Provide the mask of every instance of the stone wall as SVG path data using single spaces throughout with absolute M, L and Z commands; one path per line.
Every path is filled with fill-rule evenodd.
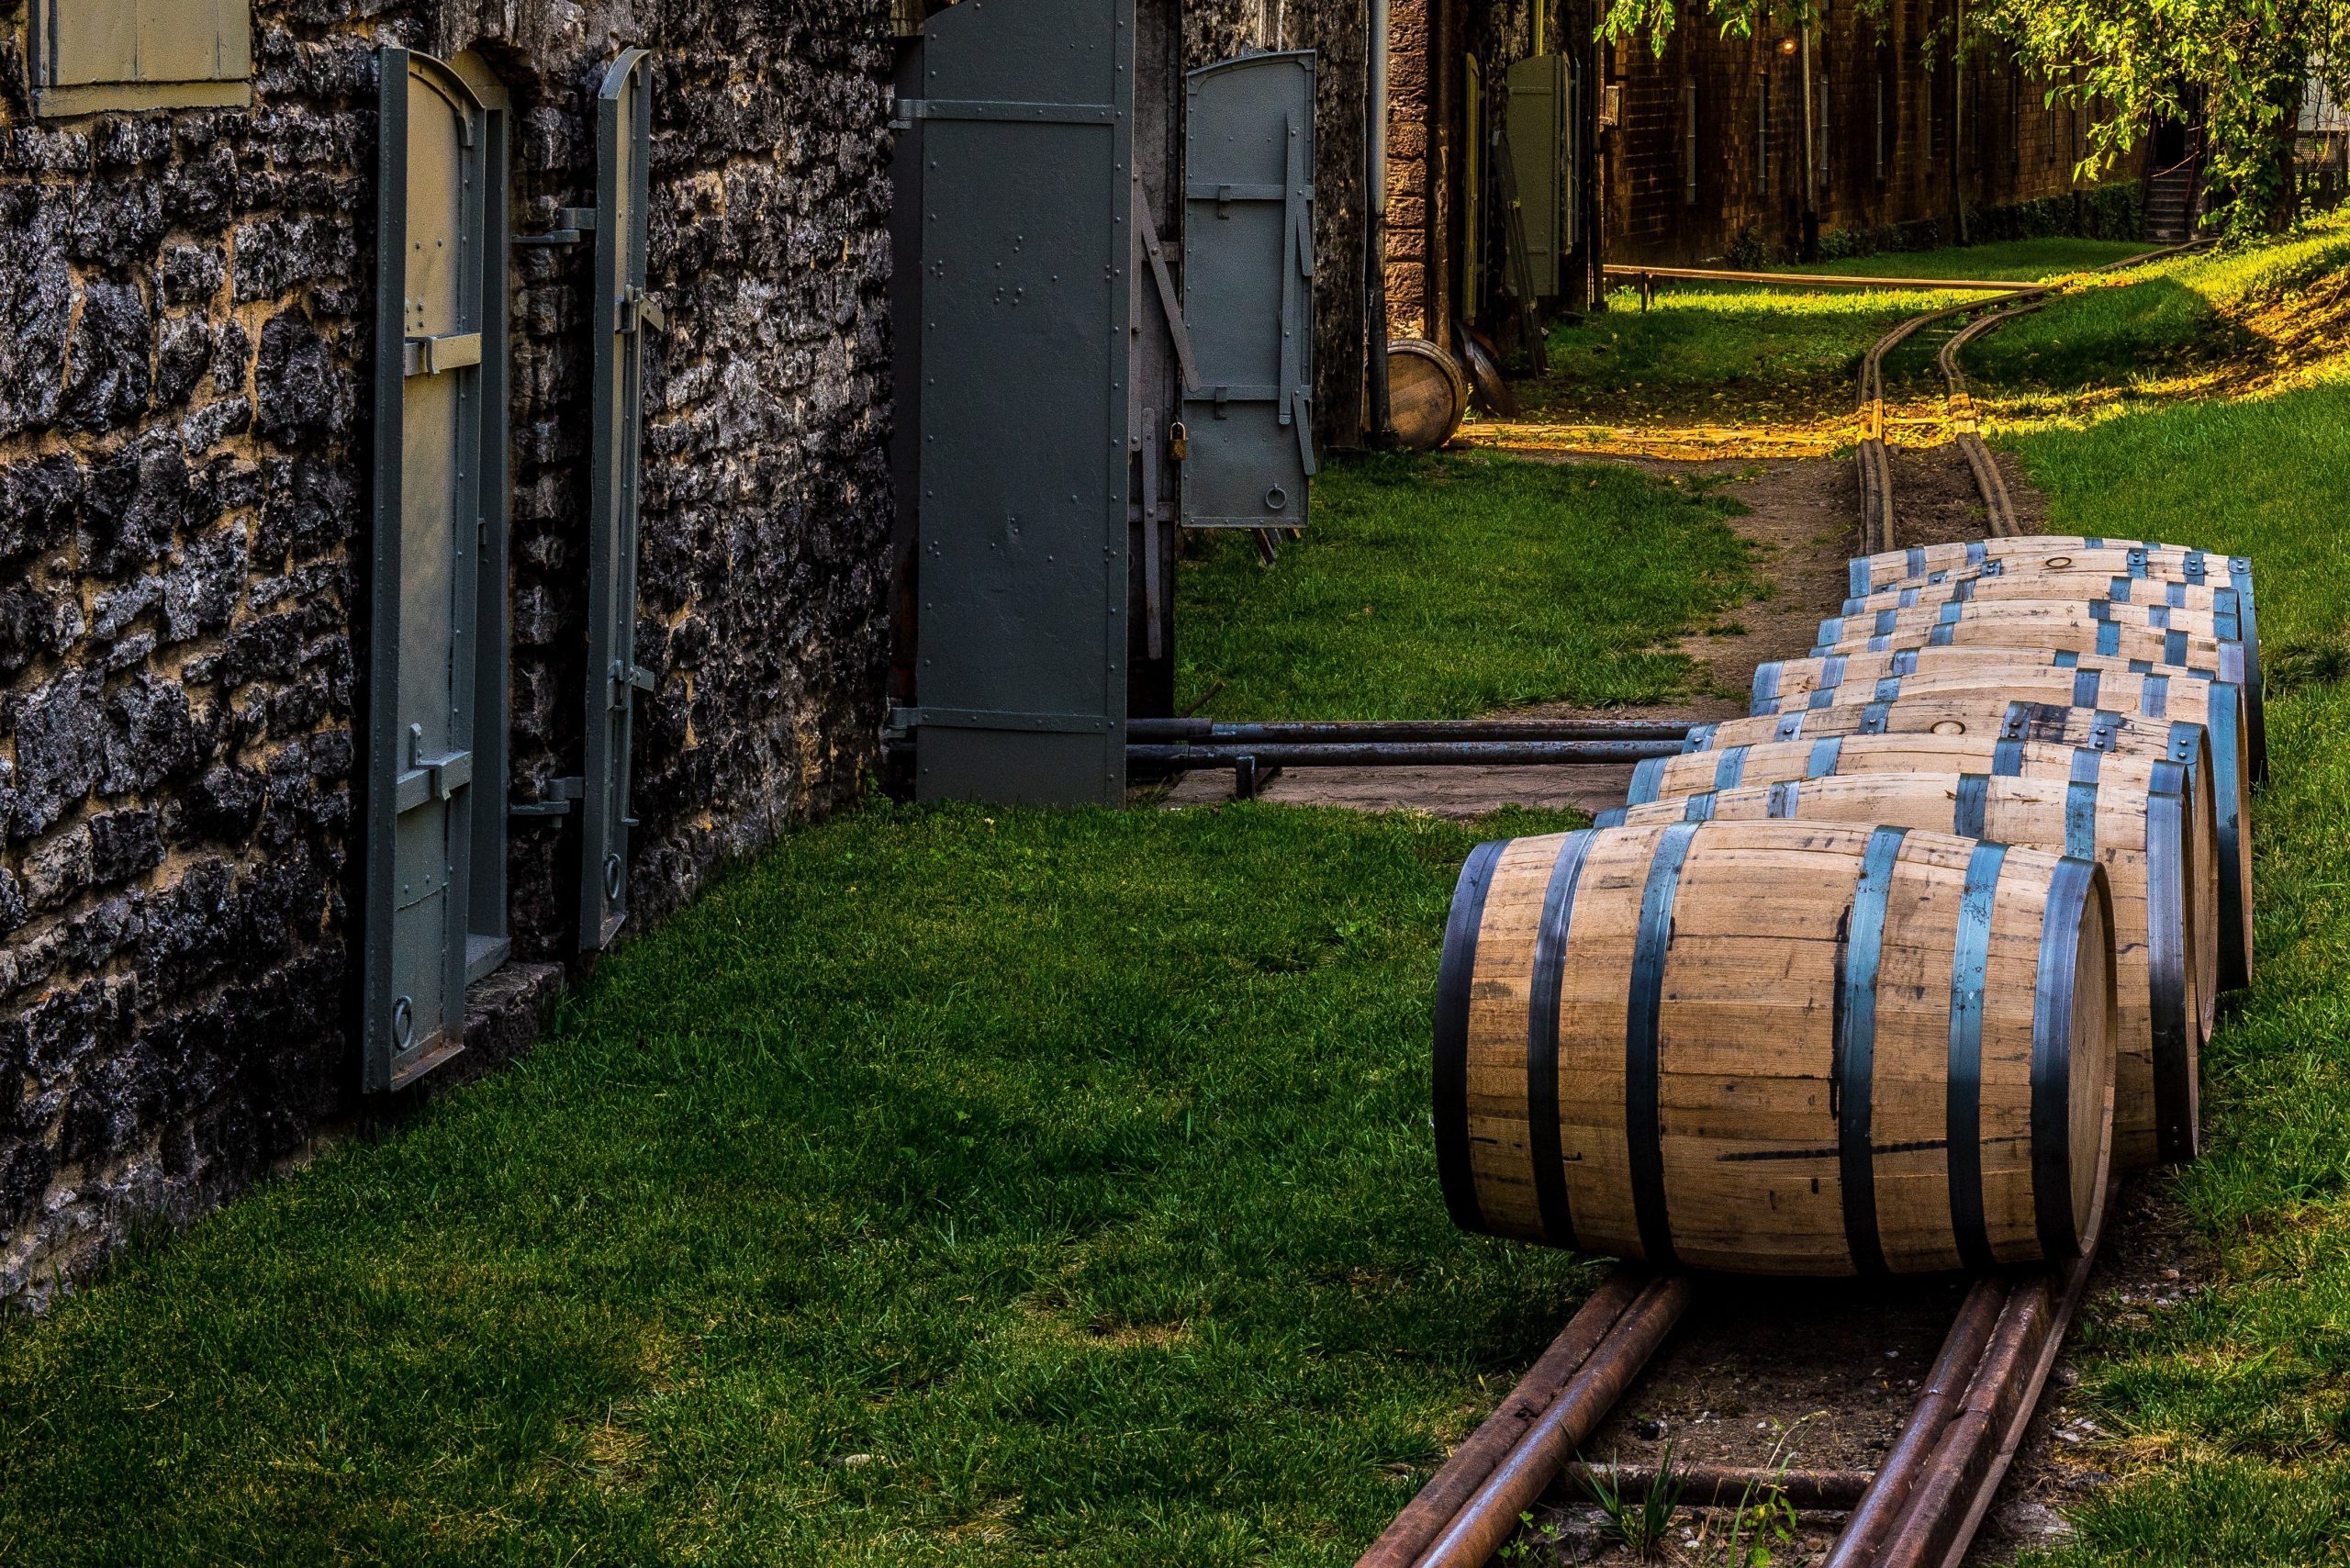
M 376 40 L 483 55 L 515 94 L 515 229 L 549 228 L 555 207 L 590 202 L 593 84 L 623 44 L 657 50 L 652 270 L 670 328 L 651 363 L 637 655 L 659 678 L 638 710 L 633 898 L 642 923 L 685 901 L 720 865 L 856 793 L 878 731 L 889 498 L 886 353 L 888 0 L 586 0 L 373 4 L 258 0 L 253 107 L 34 121 L 28 108 L 22 0 L 0 0 L 0 1295 L 33 1298 L 89 1269 L 143 1217 L 182 1218 L 302 1151 L 324 1126 L 353 1113 L 353 701 L 364 667 Z M 518 250 L 513 266 L 513 762 L 518 797 L 577 768 L 585 621 L 583 250 Z M 509 857 L 518 954 L 544 960 L 570 950 L 566 829 L 517 822 Z

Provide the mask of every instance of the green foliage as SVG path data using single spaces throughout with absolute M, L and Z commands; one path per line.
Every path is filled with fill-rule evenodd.
M 1731 503 L 1679 490 L 1623 465 L 1561 465 L 1475 453 L 1419 457 L 1395 454 L 1333 462 L 1317 483 L 1313 526 L 1266 569 L 1242 534 L 1193 533 L 1188 540 L 1176 622 L 1182 700 L 1227 718 L 1383 719 L 1469 717 L 1499 708 L 1554 700 L 1594 705 L 1655 701 L 1679 688 L 1688 662 L 1658 643 L 1749 597 L 1746 547 L 1724 521 Z
M 213 1563 L 986 1563 L 1346 1565 L 1550 1339 L 1595 1277 L 1576 1257 L 1458 1233 L 1437 1193 L 1427 1130 L 1427 1043 L 1441 930 L 1459 863 L 1478 836 L 1556 831 L 1573 818 L 1520 812 L 1472 824 L 1293 808 L 1062 812 L 878 807 L 803 830 L 610 959 L 531 1056 L 379 1137 L 342 1145 L 0 1338 L 0 1559 L 14 1567 Z
M 1605 1517 L 1602 1532 L 1621 1543 L 1637 1560 L 1653 1558 L 1664 1545 L 1686 1484 L 1674 1465 L 1670 1443 L 1662 1452 L 1651 1484 L 1636 1496 L 1628 1496 L 1617 1464 L 1612 1461 L 1607 1466 L 1587 1466 L 1583 1473 L 1585 1488 Z

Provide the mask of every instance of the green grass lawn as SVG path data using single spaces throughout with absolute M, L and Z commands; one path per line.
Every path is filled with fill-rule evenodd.
M 2350 1552 L 2350 375 L 2266 399 L 2184 403 L 2018 440 L 2029 476 L 2049 494 L 2052 530 L 2175 540 L 2255 557 L 2269 680 L 2274 778 L 2256 801 L 2258 976 L 2244 1006 L 2222 1025 L 2205 1057 L 2210 1154 L 2169 1182 L 2191 1225 L 2220 1259 L 2216 1284 L 2188 1305 L 2154 1313 L 2095 1313 L 2083 1338 L 2085 1383 L 2071 1397 L 2113 1436 L 2110 1450 L 2087 1456 L 2123 1480 L 2077 1510 L 2078 1540 L 2046 1561 L 2060 1564 L 2333 1563 Z
M 1593 705 L 1656 701 L 1679 689 L 1688 663 L 1661 643 L 1751 597 L 1747 547 L 1724 521 L 1733 503 L 1673 487 L 1619 465 L 1560 465 L 1475 453 L 1419 457 L 1397 454 L 1333 461 L 1316 485 L 1313 526 L 1266 569 L 1243 534 L 1193 532 L 1181 568 L 1176 624 L 1180 703 L 1225 720 L 1451 718 L 1550 700 Z
M 1966 297 L 1951 291 L 1828 290 L 1814 292 L 1742 284 L 1666 284 L 1645 313 L 1629 288 L 1612 293 L 1609 310 L 1550 332 L 1551 374 L 1527 395 L 1530 410 L 1557 417 L 1578 409 L 1650 404 L 1701 409 L 1710 403 L 1733 410 L 1760 402 L 1800 418 L 1847 409 L 1860 357 L 1874 340 L 1904 319 Z M 2049 238 L 1842 260 L 1798 269 L 1816 272 L 1936 278 L 2042 279 L 2109 262 L 2146 249 L 2136 242 Z
M 375 1141 L 349 1145 L 121 1264 L 96 1288 L 0 1332 L 0 1562 L 31 1564 L 431 1563 L 1348 1563 L 1554 1332 L 1594 1277 L 1572 1257 L 1462 1237 L 1448 1222 L 1432 1170 L 1427 1094 L 1428 1018 L 1444 913 L 1476 824 L 1280 808 L 1071 813 L 877 807 L 806 830 L 612 959 L 529 1058 Z M 1567 819 L 1522 813 L 1481 824 L 1485 834 L 1552 831 Z
M 2125 385 L 2188 357 L 2238 358 L 2260 353 L 2266 344 L 2244 322 L 2253 308 L 2282 301 L 2326 277 L 2350 268 L 2350 212 L 2312 222 L 2300 233 L 2280 243 L 2165 259 L 2074 291 L 1982 340 L 1967 353 L 1970 371 L 1987 381 L 2074 388 L 2096 385 Z

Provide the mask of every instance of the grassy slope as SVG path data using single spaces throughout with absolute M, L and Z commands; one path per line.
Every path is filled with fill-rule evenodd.
M 1968 365 L 1985 380 L 2065 387 L 2129 383 L 2190 357 L 2254 356 L 2265 347 L 2244 319 L 2258 306 L 2277 302 L 2350 265 L 2350 212 L 2311 224 L 2303 233 L 2278 244 L 2165 260 L 2078 289 L 1989 336 L 1969 352 Z
M 34 1563 L 997 1562 L 1345 1564 L 1541 1343 L 1590 1282 L 1587 1264 L 1456 1234 L 1438 1200 L 1427 1139 L 1426 1042 L 1440 925 L 1471 826 L 1295 809 L 1051 813 L 877 808 L 806 831 L 610 962 L 535 1054 L 376 1142 L 346 1147 L 121 1266 L 103 1286 L 0 1334 L 0 1562 Z M 1515 814 L 1488 831 L 1543 832 L 1561 820 Z
M 1266 571 L 1242 535 L 1193 534 L 1182 572 L 1176 630 L 1181 673 L 1179 700 L 1225 718 L 1448 718 L 1553 699 L 1592 705 L 1657 700 L 1680 685 L 1686 661 L 1657 644 L 1748 596 L 1745 546 L 1722 520 L 1730 503 L 1691 496 L 1621 465 L 1557 466 L 1479 453 L 1422 458 L 1396 455 L 1333 463 L 1317 486 L 1314 525 Z
M 2030 476 L 2049 494 L 2053 530 L 2180 540 L 2255 557 L 2270 680 L 2274 781 L 2257 801 L 2257 929 L 2261 968 L 2246 1006 L 2221 1027 L 2205 1058 L 2210 1155 L 2175 1179 L 2176 1194 L 2221 1260 L 2217 1285 L 2190 1305 L 2153 1315 L 2105 1311 L 2087 1336 L 2086 1380 L 2076 1396 L 2114 1437 L 2110 1451 L 2089 1456 L 2126 1479 L 2082 1510 L 2078 1542 L 2052 1561 L 2066 1563 L 2311 1563 L 2338 1561 L 2350 1547 L 2350 840 L 2341 816 L 2350 780 L 2350 377 L 2260 400 L 2188 403 L 2034 434 L 2018 442 Z
M 1963 298 L 1951 292 L 1847 290 L 1811 293 L 1747 285 L 1671 284 L 1661 288 L 1655 308 L 1643 313 L 1630 290 L 1617 290 L 1607 312 L 1553 330 L 1550 340 L 1552 375 L 1528 399 L 1535 411 L 1563 414 L 1578 407 L 1695 400 L 1736 405 L 1758 398 L 1777 401 L 1798 414 L 1848 409 L 1851 375 L 1868 344 L 1900 319 Z M 2144 249 L 2134 243 L 2057 238 L 1838 261 L 1803 271 L 1920 277 L 2038 279 L 2109 262 Z

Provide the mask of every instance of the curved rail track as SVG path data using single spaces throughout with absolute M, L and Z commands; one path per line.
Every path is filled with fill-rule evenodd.
M 2018 284 L 1998 298 L 1965 301 L 1906 319 L 1879 339 L 1863 357 L 1859 384 L 1860 440 L 1856 458 L 1861 496 L 1863 554 L 1874 554 L 1895 549 L 1896 502 L 1886 431 L 1883 361 L 1893 349 L 1932 324 L 1969 313 L 1983 312 L 1941 344 L 1935 359 L 1945 382 L 1947 427 L 1974 479 L 1993 536 L 2012 537 L 2022 532 L 2011 499 L 1996 463 L 1984 442 L 1958 359 L 1968 345 L 1995 329 L 2042 307 L 2077 279 L 2131 268 L 2207 246 L 2209 241 L 2197 241 L 2122 258 L 2046 285 Z

